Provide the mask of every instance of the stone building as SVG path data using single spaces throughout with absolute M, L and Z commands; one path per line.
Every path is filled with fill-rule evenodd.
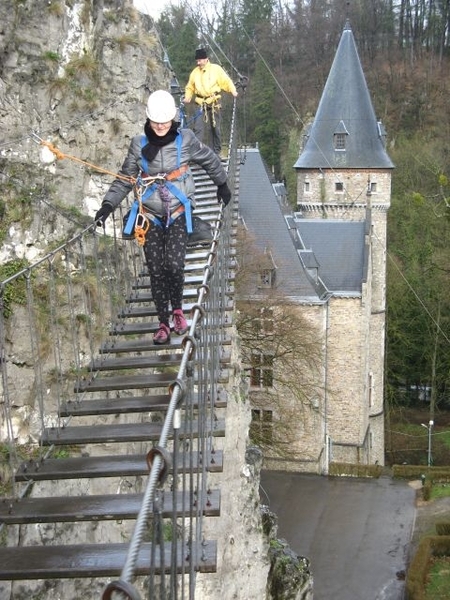
M 385 131 L 376 118 L 351 29 L 346 23 L 314 120 L 304 133 L 303 146 L 294 167 L 297 173 L 297 211 L 288 215 L 281 185 L 273 185 L 257 149 L 247 150 L 241 167 L 240 186 L 240 207 L 242 222 L 267 260 L 261 262 L 260 273 L 246 288 L 245 297 L 261 301 L 270 294 L 286 301 L 314 327 L 321 345 L 319 368 L 311 370 L 306 392 L 300 402 L 282 386 L 274 384 L 276 377 L 259 380 L 253 376 L 258 362 L 250 365 L 250 390 L 255 405 L 254 420 L 275 428 L 284 418 L 295 425 L 296 432 L 286 453 L 266 452 L 265 467 L 327 474 L 331 462 L 345 462 L 355 464 L 384 464 L 384 420 L 383 399 L 384 375 L 386 256 L 386 218 L 390 204 L 392 163 L 385 149 Z M 304 379 L 305 360 L 293 372 L 293 378 Z M 274 373 L 282 371 L 286 364 L 269 364 Z

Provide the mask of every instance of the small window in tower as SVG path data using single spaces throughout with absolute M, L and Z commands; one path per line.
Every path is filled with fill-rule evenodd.
M 310 183 L 309 181 L 305 181 L 304 184 L 304 191 L 305 193 L 309 193 L 310 191 Z
M 377 183 L 375 182 L 370 182 L 370 192 L 372 193 L 376 193 L 377 191 Z
M 334 136 L 334 146 L 335 150 L 345 150 L 346 148 L 346 134 L 344 133 L 335 133 Z
M 336 182 L 335 185 L 335 192 L 343 192 L 344 190 L 344 186 L 343 182 Z

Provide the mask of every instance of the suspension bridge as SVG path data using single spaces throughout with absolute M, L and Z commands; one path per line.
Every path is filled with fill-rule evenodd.
M 194 598 L 196 573 L 214 573 L 217 567 L 217 538 L 205 536 L 205 520 L 221 517 L 221 493 L 211 485 L 210 475 L 222 472 L 225 412 L 233 353 L 233 327 L 236 208 L 234 200 L 226 209 L 217 203 L 216 188 L 203 170 L 193 166 L 197 204 L 195 214 L 212 223 L 213 239 L 210 245 L 189 247 L 185 268 L 184 312 L 190 315 L 188 333 L 164 346 L 154 346 L 152 336 L 158 325 L 141 249 L 133 242 L 121 238 L 121 219 L 127 208 L 116 210 L 113 230 L 106 235 L 92 224 L 30 266 L 0 283 L 0 343 L 3 399 L 2 468 L 3 497 L 0 503 L 0 524 L 3 544 L 0 548 L 0 581 L 77 578 L 108 578 L 101 598 L 142 598 L 133 581 L 145 575 L 147 597 Z M 235 142 L 233 117 L 226 166 L 230 188 L 238 197 L 239 157 Z M 24 444 L 14 416 L 20 412 L 36 442 Z M 19 352 L 16 339 L 24 340 Z

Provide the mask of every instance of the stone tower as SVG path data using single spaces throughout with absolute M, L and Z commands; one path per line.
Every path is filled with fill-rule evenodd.
M 394 166 L 386 152 L 384 127 L 376 118 L 350 25 L 347 21 L 313 122 L 305 132 L 302 151 L 294 167 L 297 172 L 297 206 L 302 218 L 333 221 L 353 221 L 365 223 L 365 274 L 357 303 L 343 305 L 344 294 L 334 294 L 329 303 L 329 347 L 327 351 L 330 389 L 337 391 L 330 404 L 328 430 L 331 447 L 337 439 L 332 458 L 337 461 L 384 464 L 384 416 L 383 409 L 386 284 L 386 222 L 391 196 L 391 176 Z M 346 371 L 343 353 L 353 357 L 352 368 Z M 345 397 L 347 377 L 353 386 L 352 398 Z M 343 336 L 348 338 L 348 347 L 343 342 Z

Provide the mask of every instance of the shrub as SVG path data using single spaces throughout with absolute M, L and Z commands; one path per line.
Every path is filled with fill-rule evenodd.
M 425 475 L 427 480 L 429 479 L 433 482 L 450 482 L 450 467 L 426 467 L 418 465 L 393 465 L 392 470 L 392 474 L 394 478 L 405 479 L 421 479 L 422 475 Z
M 450 522 L 446 521 L 441 521 L 443 522 L 437 522 L 435 526 L 437 535 L 442 536 L 450 536 Z
M 438 556 L 450 556 L 450 536 L 426 536 L 420 542 L 417 551 L 412 560 L 409 566 L 406 582 L 406 589 L 408 600 L 426 600 L 425 589 L 426 580 L 431 558 Z

